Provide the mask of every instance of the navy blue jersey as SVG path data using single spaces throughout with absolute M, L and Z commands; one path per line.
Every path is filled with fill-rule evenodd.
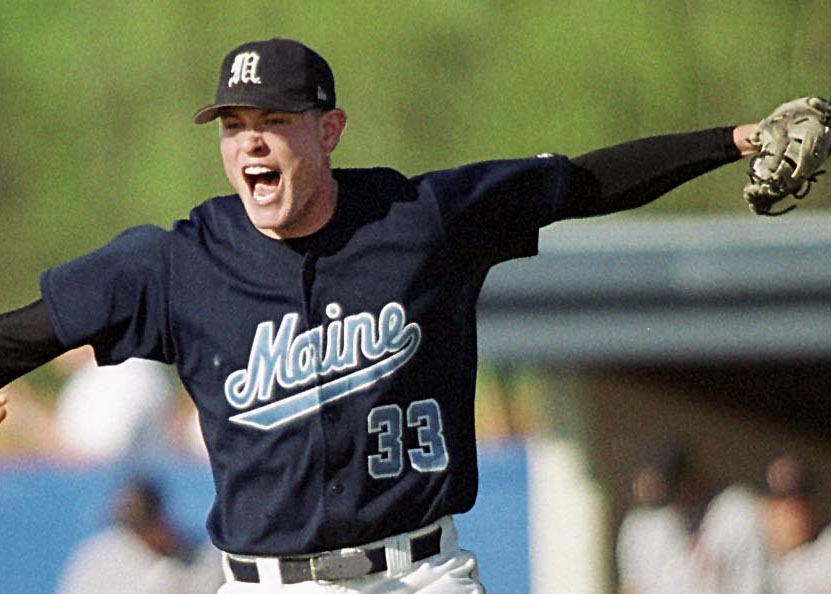
M 190 217 L 167 230 L 149 226 L 130 229 L 102 248 L 44 273 L 40 286 L 55 332 L 65 345 L 93 344 L 100 364 L 117 363 L 133 356 L 173 363 L 198 408 L 215 480 L 216 498 L 207 525 L 215 545 L 230 553 L 268 555 L 300 554 L 359 544 L 420 527 L 447 514 L 468 511 L 477 496 L 477 474 L 473 403 L 476 368 L 475 304 L 488 269 L 499 261 L 536 254 L 538 229 L 557 219 L 564 202 L 569 162 L 562 156 L 482 163 L 408 178 L 390 169 L 334 170 L 340 191 L 334 217 L 314 236 L 280 242 L 264 236 L 251 225 L 237 196 L 217 197 L 195 208 Z

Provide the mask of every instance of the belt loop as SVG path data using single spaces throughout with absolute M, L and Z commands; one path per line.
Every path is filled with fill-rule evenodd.
M 268 558 L 262 557 L 256 559 L 257 568 L 258 570 L 260 583 L 265 586 L 279 587 L 283 585 L 279 558 Z
M 229 558 L 229 554 L 223 551 L 221 557 L 221 564 L 224 577 L 226 582 L 230 582 L 235 581 L 235 577 L 232 572 L 230 567 Z
M 454 553 L 458 551 L 459 547 L 455 523 L 452 515 L 442 517 L 438 522 L 442 529 L 440 547 L 440 552 L 445 554 L 448 553 Z
M 406 533 L 384 539 L 387 568 L 387 575 L 395 575 L 406 572 L 412 564 L 411 558 L 410 535 Z

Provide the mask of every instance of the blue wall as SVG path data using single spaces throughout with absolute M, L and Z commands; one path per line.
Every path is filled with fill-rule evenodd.
M 4 560 L 1 591 L 30 594 L 53 594 L 62 566 L 76 543 L 97 530 L 106 522 L 106 509 L 112 495 L 132 470 L 128 467 L 118 466 L 78 469 L 63 469 L 28 463 L 0 465 L 0 552 Z M 476 552 L 480 562 L 481 575 L 489 594 L 523 594 L 529 591 L 527 484 L 527 466 L 525 450 L 520 444 L 506 445 L 485 445 L 480 448 L 480 494 L 475 510 L 456 518 L 462 546 Z M 206 467 L 183 460 L 154 461 L 151 472 L 163 483 L 171 514 L 187 535 L 195 539 L 204 538 L 204 521 L 212 499 L 212 482 Z

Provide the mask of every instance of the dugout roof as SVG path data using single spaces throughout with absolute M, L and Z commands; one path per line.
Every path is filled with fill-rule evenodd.
M 745 216 L 654 219 L 612 217 L 557 223 L 543 232 L 539 257 L 499 265 L 490 272 L 479 302 L 479 341 L 482 357 L 536 359 L 567 364 L 592 365 L 711 361 L 734 361 L 831 359 L 831 215 L 798 215 L 798 211 L 776 218 Z

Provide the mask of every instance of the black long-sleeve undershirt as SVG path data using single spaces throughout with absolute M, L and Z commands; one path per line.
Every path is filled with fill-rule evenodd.
M 590 152 L 571 159 L 573 167 L 569 183 L 569 202 L 560 218 L 574 218 L 596 216 L 635 208 L 646 204 L 685 182 L 720 166 L 739 159 L 740 155 L 732 140 L 732 128 L 716 128 L 697 132 L 650 137 Z M 0 388 L 68 350 L 58 339 L 50 323 L 44 302 L 38 300 L 22 308 L 0 315 Z
M 58 356 L 68 350 L 57 338 L 48 317 L 45 305 L 41 299 L 28 305 L 7 313 L 0 314 L 0 388 L 10 382 Z
M 644 206 L 684 183 L 721 166 L 739 159 L 741 155 L 733 140 L 733 127 L 723 127 L 688 133 L 649 137 L 597 150 L 572 158 L 573 169 L 569 183 L 569 204 L 563 218 L 575 218 L 597 216 Z

